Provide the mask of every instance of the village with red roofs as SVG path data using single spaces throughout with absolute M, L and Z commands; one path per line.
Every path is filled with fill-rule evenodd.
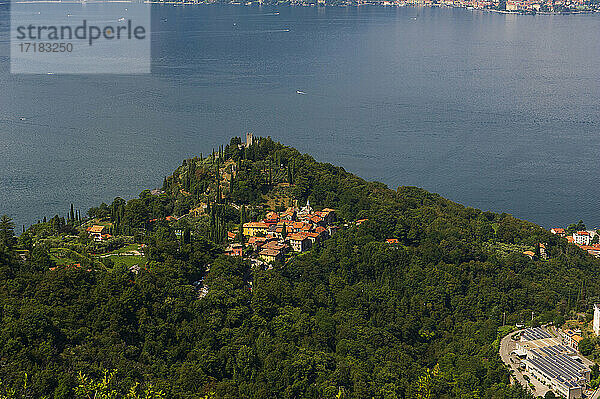
M 334 209 L 326 208 L 320 211 L 314 211 L 308 201 L 305 207 L 289 207 L 283 212 L 279 213 L 272 211 L 268 212 L 262 221 L 244 223 L 242 227 L 243 240 L 258 258 L 267 263 L 284 260 L 286 255 L 296 252 L 301 253 L 332 236 L 338 230 L 336 213 Z M 243 256 L 244 245 L 238 242 L 230 244 L 225 251 L 225 255 L 236 256 Z M 229 231 L 228 239 L 232 241 L 239 237 L 234 233 Z
M 562 228 L 553 228 L 549 231 L 554 234 L 567 239 L 567 241 L 576 245 L 590 254 L 596 257 L 600 257 L 600 244 L 599 239 L 600 237 L 595 230 L 587 230 L 575 231 L 569 234 L 566 229 Z

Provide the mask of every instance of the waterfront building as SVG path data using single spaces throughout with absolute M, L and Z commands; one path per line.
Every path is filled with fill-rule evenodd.
M 572 236 L 575 244 L 588 246 L 590 244 L 591 238 L 590 233 L 586 231 L 578 231 L 572 234 Z

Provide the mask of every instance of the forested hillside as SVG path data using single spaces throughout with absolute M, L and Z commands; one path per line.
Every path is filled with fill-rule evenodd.
M 509 374 L 496 353 L 504 312 L 507 325 L 522 322 L 533 324 L 563 320 L 575 312 L 586 312 L 600 291 L 599 262 L 575 246 L 533 224 L 504 215 L 469 208 L 412 186 L 391 189 L 380 183 L 368 182 L 333 165 L 322 163 L 265 137 L 246 147 L 237 139 L 209 155 L 188 160 L 163 182 L 162 191 L 145 191 L 129 202 L 122 199 L 90 209 L 86 218 L 73 211 L 65 218 L 57 216 L 33 226 L 16 239 L 9 219 L 0 222 L 0 397 L 42 398 L 112 397 L 233 398 L 529 398 L 521 388 L 509 386 Z M 239 232 L 241 223 L 256 220 L 270 210 L 283 210 L 291 201 L 303 204 L 308 200 L 315 209 L 334 208 L 340 217 L 340 231 L 309 251 L 266 267 L 254 267 L 247 259 L 222 255 L 228 232 Z M 111 251 L 131 244 L 143 249 L 143 263 L 137 269 L 110 259 L 126 259 Z M 91 222 L 107 224 L 111 236 L 98 244 L 85 233 Z M 523 249 L 534 249 L 543 242 L 550 253 L 548 260 L 523 256 Z M 200 295 L 199 282 L 208 290 Z M 399 240 L 391 246 L 386 239 Z

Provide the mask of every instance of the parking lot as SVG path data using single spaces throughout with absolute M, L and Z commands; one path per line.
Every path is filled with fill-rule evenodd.
M 515 379 L 523 386 L 530 390 L 534 395 L 543 397 L 549 389 L 548 387 L 519 368 L 520 360 L 517 355 L 511 355 L 511 352 L 516 349 L 516 342 L 511 337 L 521 332 L 518 331 L 507 335 L 500 341 L 500 354 L 502 361 L 510 367 L 512 371 L 511 383 L 515 381 L 512 380 Z M 531 388 L 530 383 L 535 387 Z

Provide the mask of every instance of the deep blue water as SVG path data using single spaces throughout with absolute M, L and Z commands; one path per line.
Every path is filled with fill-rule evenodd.
M 504 212 L 551 227 L 582 219 L 591 227 L 600 225 L 599 147 L 600 119 L 600 15 L 514 16 L 459 9 L 397 8 L 316 8 L 217 6 L 153 6 L 152 75 L 30 76 L 10 74 L 7 39 L 7 5 L 0 5 L 0 92 L 0 212 L 13 216 L 18 224 L 34 222 L 45 215 L 66 214 L 71 201 L 84 210 L 103 201 L 110 202 L 115 196 L 134 197 L 144 188 L 155 188 L 185 158 L 206 152 L 250 130 L 256 135 L 269 136 L 313 155 L 318 160 L 338 164 L 368 180 L 379 180 L 391 186 L 416 185 L 472 207 Z

